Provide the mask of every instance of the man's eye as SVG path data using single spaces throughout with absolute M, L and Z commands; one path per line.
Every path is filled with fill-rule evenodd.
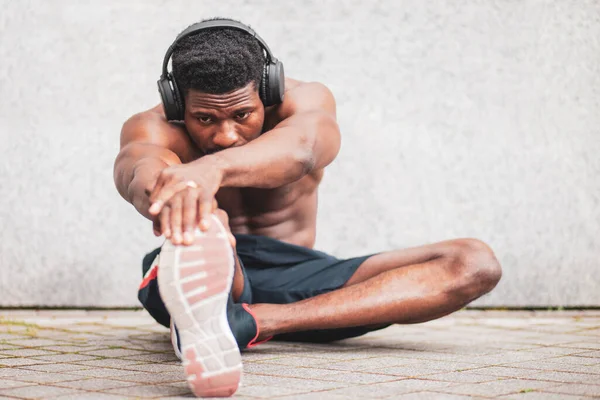
M 201 123 L 207 124 L 211 122 L 213 122 L 212 121 L 211 117 L 203 116 L 199 116 L 198 119 Z
M 241 112 L 236 114 L 236 118 L 240 120 L 246 119 L 250 114 L 250 112 Z

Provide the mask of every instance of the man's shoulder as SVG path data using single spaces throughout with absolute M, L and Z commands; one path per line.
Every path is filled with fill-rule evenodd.
M 129 143 L 140 143 L 154 145 L 168 149 L 176 153 L 183 161 L 194 157 L 196 155 L 190 154 L 193 147 L 184 127 L 182 124 L 170 123 L 166 120 L 162 105 L 157 105 L 156 107 L 137 113 L 130 117 L 124 124 L 121 133 L 121 145 L 123 146 Z
M 276 109 L 278 116 L 281 121 L 301 113 L 324 112 L 335 116 L 336 108 L 335 103 L 335 99 L 330 89 L 323 83 L 313 81 L 309 82 L 302 81 L 286 77 L 285 82 L 284 100 Z
M 331 97 L 333 100 L 333 95 L 330 89 L 323 83 L 315 81 L 306 82 L 290 78 L 285 78 L 284 103 L 286 97 L 291 97 L 295 100 L 303 100 L 307 97 L 317 96 L 320 97 Z

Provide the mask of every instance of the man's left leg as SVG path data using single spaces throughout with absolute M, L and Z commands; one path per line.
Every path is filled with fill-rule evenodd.
M 483 242 L 473 239 L 457 239 L 424 246 L 388 252 L 372 256 L 361 265 L 342 288 L 291 304 L 255 304 L 249 305 L 261 328 L 259 339 L 279 334 L 315 330 L 399 323 L 416 323 L 438 318 L 457 310 L 493 289 L 501 278 L 501 268 L 491 249 Z

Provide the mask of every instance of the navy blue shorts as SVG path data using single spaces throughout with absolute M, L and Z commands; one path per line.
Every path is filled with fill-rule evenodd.
M 362 263 L 372 255 L 341 260 L 319 251 L 287 243 L 264 236 L 238 234 L 234 235 L 237 241 L 236 248 L 244 276 L 244 288 L 238 302 L 251 304 L 256 303 L 285 304 L 299 301 L 338 289 L 346 283 Z M 169 327 L 170 317 L 159 295 L 156 268 L 151 268 L 160 251 L 159 247 L 145 256 L 142 265 L 144 278 L 137 296 L 145 308 L 160 324 Z M 388 325 L 375 327 L 371 326 L 306 331 L 277 335 L 273 340 L 307 341 L 312 342 L 326 342 L 358 336 L 374 330 L 381 329 Z

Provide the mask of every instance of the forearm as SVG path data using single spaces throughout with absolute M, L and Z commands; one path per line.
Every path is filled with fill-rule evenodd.
M 156 182 L 158 176 L 162 170 L 168 166 L 167 164 L 157 159 L 157 161 L 151 165 L 146 165 L 144 170 L 138 169 L 136 173 L 128 186 L 127 192 L 128 196 L 128 201 L 135 207 L 138 212 L 148 219 L 153 220 L 154 218 L 149 212 L 150 205 L 149 196 Z
M 227 187 L 276 188 L 300 179 L 314 169 L 323 168 L 335 158 L 339 149 L 339 133 L 336 122 L 331 119 L 308 126 L 287 126 L 274 129 L 245 145 L 224 150 L 199 161 L 213 163 L 221 172 L 223 177 L 221 187 Z

